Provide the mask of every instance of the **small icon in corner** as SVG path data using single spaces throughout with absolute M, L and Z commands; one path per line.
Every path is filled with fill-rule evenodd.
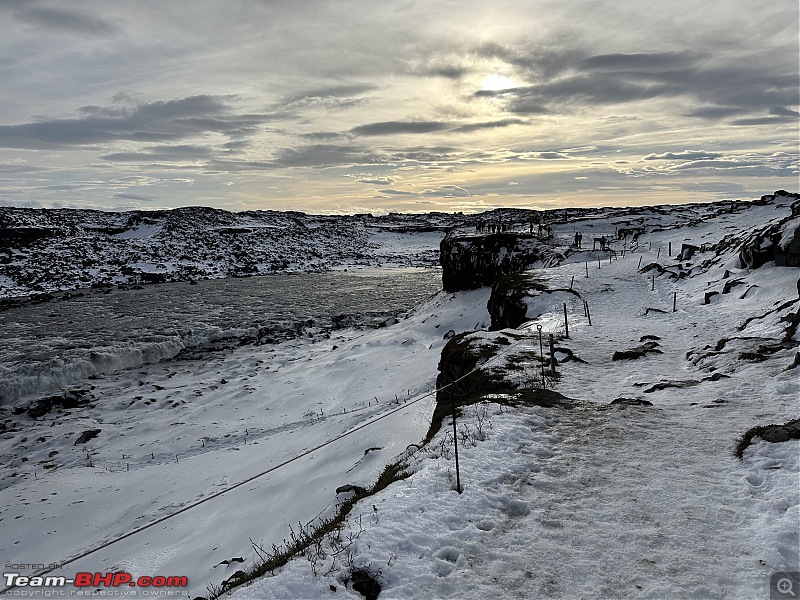
M 798 595 L 800 592 L 800 572 L 777 572 L 771 575 L 770 584 L 770 600 L 781 600 L 794 599 L 799 600 Z

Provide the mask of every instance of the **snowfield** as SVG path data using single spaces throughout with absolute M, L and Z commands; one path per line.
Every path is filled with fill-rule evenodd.
M 296 531 L 332 516 L 349 495 L 340 486 L 370 487 L 387 464 L 400 460 L 407 476 L 355 504 L 341 527 L 273 572 L 223 593 L 232 599 L 364 598 L 359 580 L 366 573 L 384 598 L 769 598 L 773 573 L 800 570 L 800 439 L 771 444 L 756 436 L 738 459 L 733 451 L 751 427 L 785 423 L 800 417 L 798 268 L 769 265 L 742 269 L 737 249 L 750 232 L 788 216 L 792 198 L 779 198 L 735 212 L 700 207 L 653 210 L 636 248 L 613 258 L 587 250 L 570 252 L 563 264 L 534 272 L 549 288 L 572 288 L 579 294 L 530 295 L 526 322 L 513 330 L 489 331 L 488 289 L 436 295 L 387 328 L 344 329 L 322 336 L 210 354 L 203 359 L 162 363 L 108 375 L 94 382 L 101 403 L 32 420 L 23 415 L 0 435 L 0 455 L 7 467 L 0 482 L 0 558 L 11 563 L 46 563 L 76 559 L 51 574 L 123 570 L 135 575 L 188 575 L 190 598 L 231 585 L 258 561 L 257 547 L 279 546 Z M 481 354 L 480 369 L 522 390 L 542 387 L 538 328 L 557 337 L 558 377 L 543 382 L 561 401 L 547 403 L 514 393 L 487 393 L 476 403 L 461 407 L 456 425 L 462 493 L 457 492 L 453 429 L 450 419 L 422 446 L 435 405 L 436 368 L 450 329 L 496 351 Z M 612 235 L 626 214 L 618 209 L 583 221 L 553 224 L 556 244 L 568 247 L 577 228 L 584 230 L 584 244 L 594 235 Z M 613 360 L 613 354 L 640 346 L 653 341 L 641 358 Z M 702 248 L 689 261 L 674 258 L 684 242 Z M 54 450 L 61 466 L 48 471 L 25 466 L 45 463 Z M 103 430 L 84 444 L 74 445 L 78 432 Z M 567 303 L 570 338 L 564 338 L 563 303 Z M 780 235 L 796 230 L 795 217 Z

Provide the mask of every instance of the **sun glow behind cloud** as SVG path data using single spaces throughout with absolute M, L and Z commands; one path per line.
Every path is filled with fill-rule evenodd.
M 504 75 L 496 74 L 490 74 L 483 78 L 481 82 L 481 89 L 489 91 L 497 91 L 511 89 L 518 87 L 519 84 L 512 78 Z

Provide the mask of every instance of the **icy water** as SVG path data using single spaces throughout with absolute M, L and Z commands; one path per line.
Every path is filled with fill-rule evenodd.
M 178 283 L 147 286 L 142 289 L 114 290 L 109 293 L 93 290 L 81 297 L 10 309 L 0 313 L 0 405 L 29 393 L 41 393 L 81 381 L 96 372 L 107 372 L 175 357 L 181 352 L 220 340 L 267 341 L 280 338 L 311 319 L 316 326 L 331 326 L 342 315 L 353 315 L 346 323 L 368 323 L 378 315 L 389 315 L 409 309 L 441 288 L 441 273 L 433 269 L 365 269 L 360 271 L 315 273 L 201 281 L 196 285 Z

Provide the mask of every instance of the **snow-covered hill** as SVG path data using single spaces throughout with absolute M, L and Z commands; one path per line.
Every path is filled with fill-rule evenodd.
M 104 285 L 134 284 L 221 278 L 274 273 L 322 271 L 343 266 L 432 266 L 438 264 L 438 243 L 447 228 L 463 221 L 459 216 L 434 213 L 419 216 L 395 214 L 378 217 L 370 215 L 340 216 L 307 215 L 293 212 L 255 211 L 234 213 L 217 209 L 194 207 L 165 211 L 140 211 L 123 213 L 62 209 L 27 209 L 0 207 L 0 298 L 38 294 Z

